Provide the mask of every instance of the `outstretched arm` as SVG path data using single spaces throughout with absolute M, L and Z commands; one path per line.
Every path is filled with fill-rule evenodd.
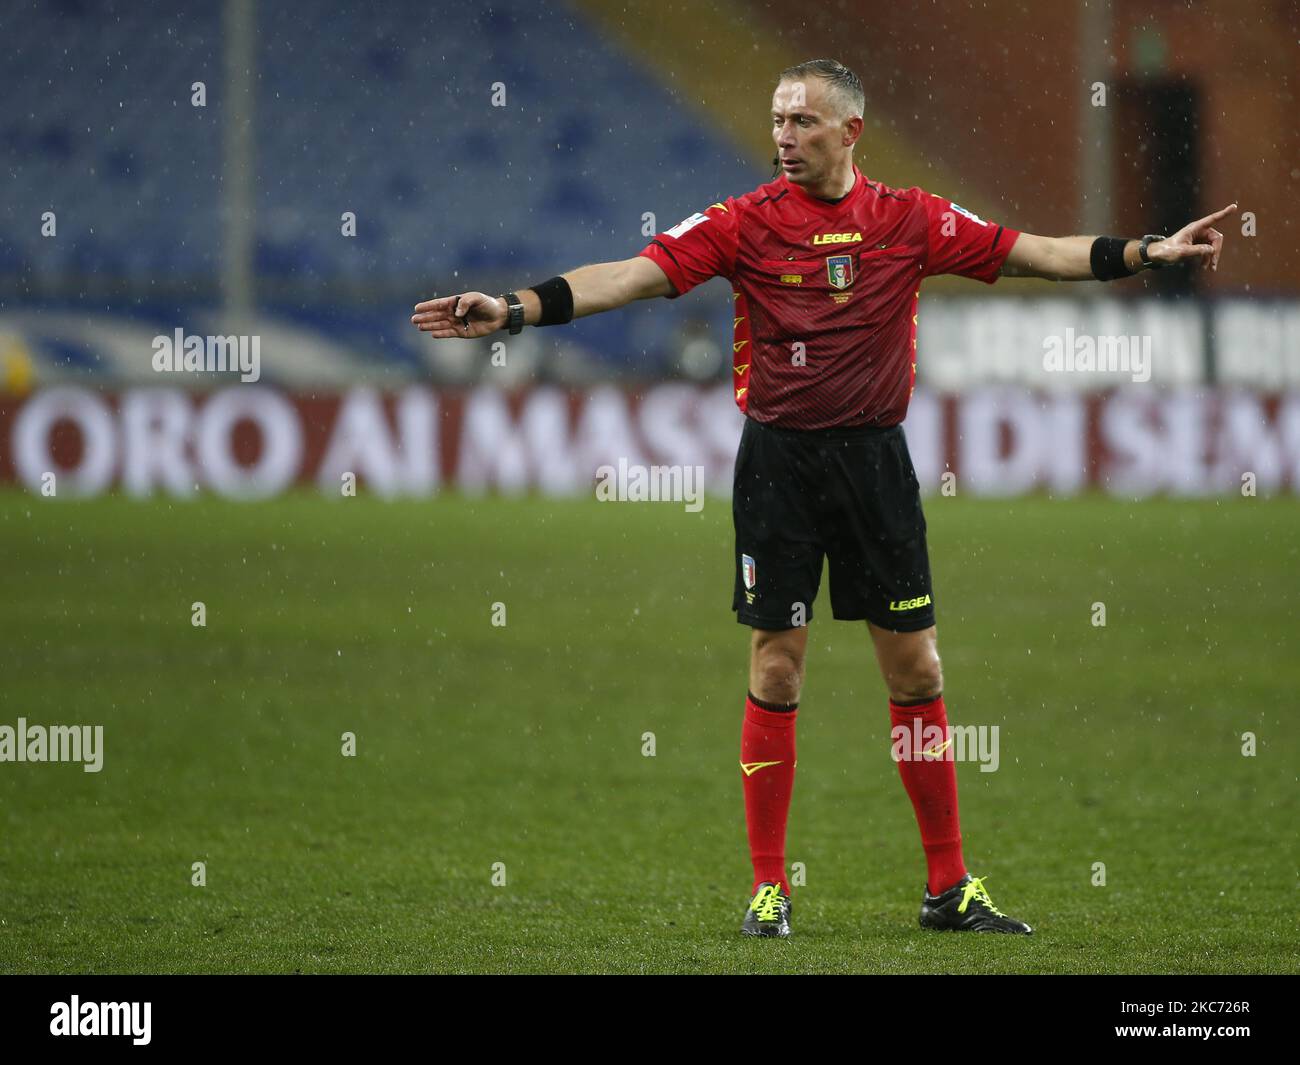
M 634 300 L 673 295 L 675 291 L 663 270 L 647 257 L 638 256 L 627 260 L 583 266 L 562 275 L 568 283 L 573 295 L 573 318 L 578 318 L 621 307 Z M 411 321 L 418 329 L 438 338 L 477 338 L 504 328 L 507 322 L 507 305 L 503 298 L 471 291 L 424 301 L 415 306 Z M 533 289 L 520 289 L 516 293 L 523 306 L 525 324 L 537 324 L 541 315 L 541 302 Z
M 1090 257 L 1093 242 L 1098 238 L 1090 236 L 1047 237 L 1021 232 L 1000 271 L 1003 276 L 1039 277 L 1054 280 L 1094 280 Z M 1189 224 L 1165 240 L 1150 243 L 1147 250 L 1150 259 L 1164 265 L 1199 259 L 1202 267 L 1217 270 L 1224 235 L 1212 226 L 1237 208 L 1235 202 L 1217 212 Z M 1124 249 L 1124 263 L 1134 274 L 1144 269 L 1139 253 L 1139 240 L 1129 240 Z

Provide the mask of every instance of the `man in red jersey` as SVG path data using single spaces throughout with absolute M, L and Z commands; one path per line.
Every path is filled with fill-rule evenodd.
M 985 221 L 951 201 L 917 187 L 896 190 L 864 176 L 853 163 L 853 149 L 863 129 L 864 94 L 858 76 L 836 61 L 814 60 L 782 71 L 772 102 L 772 128 L 782 175 L 751 192 L 716 203 L 664 231 L 632 259 L 585 266 L 527 289 L 495 297 L 472 291 L 419 303 L 411 322 L 438 338 L 481 337 L 504 327 L 558 324 L 656 296 L 674 298 L 716 275 L 731 280 L 735 305 L 733 385 L 736 403 L 746 416 L 735 467 L 733 509 L 736 540 L 733 611 L 753 631 L 740 757 L 754 880 L 741 931 L 760 936 L 789 935 L 790 893 L 785 864 L 785 833 L 796 762 L 794 735 L 812 610 L 825 558 L 829 560 L 831 613 L 838 620 L 866 621 L 889 696 L 891 736 L 924 737 L 895 758 L 917 818 L 928 870 L 919 923 L 929 929 L 1030 934 L 1030 925 L 1002 914 L 963 863 L 953 752 L 943 699 L 932 590 L 919 488 L 901 426 L 915 381 L 917 300 L 923 278 L 949 272 L 993 284 L 1001 274 L 1063 280 L 1110 280 L 1183 262 L 1216 270 L 1223 238 L 1213 225 L 1237 205 L 1189 224 L 1171 237 L 1042 237 Z

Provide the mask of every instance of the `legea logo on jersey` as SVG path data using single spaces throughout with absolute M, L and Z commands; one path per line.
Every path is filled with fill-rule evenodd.
M 848 255 L 829 256 L 826 260 L 829 282 L 832 287 L 842 290 L 851 286 L 853 282 L 852 257 Z
M 861 242 L 862 238 L 860 231 L 850 233 L 834 233 L 818 234 L 814 237 L 812 242 L 814 246 L 819 246 L 829 244 L 839 244 L 857 242 Z

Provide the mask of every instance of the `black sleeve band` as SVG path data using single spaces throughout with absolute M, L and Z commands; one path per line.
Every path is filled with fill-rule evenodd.
M 542 326 L 565 324 L 573 319 L 573 295 L 568 282 L 561 276 L 557 275 L 531 288 L 537 295 L 541 305 L 540 320 L 535 324 Z
M 793 703 L 775 703 L 762 700 L 754 696 L 752 692 L 747 692 L 747 698 L 756 706 L 769 712 L 774 712 L 783 713 L 797 711 L 799 704 L 797 701 Z
M 1096 279 L 1106 281 L 1131 276 L 1136 272 L 1128 268 L 1124 261 L 1124 250 L 1128 242 L 1127 238 L 1100 236 L 1093 241 L 1090 252 L 1090 266 Z

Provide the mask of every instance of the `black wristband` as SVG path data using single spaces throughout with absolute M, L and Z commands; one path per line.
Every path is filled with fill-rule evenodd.
M 1099 236 L 1093 242 L 1090 252 L 1090 266 L 1096 279 L 1106 281 L 1134 275 L 1136 272 L 1129 269 L 1124 260 L 1124 251 L 1129 239 L 1119 237 Z
M 531 288 L 537 295 L 541 304 L 540 318 L 536 325 L 541 326 L 565 324 L 573 319 L 573 295 L 567 280 L 558 275 Z

